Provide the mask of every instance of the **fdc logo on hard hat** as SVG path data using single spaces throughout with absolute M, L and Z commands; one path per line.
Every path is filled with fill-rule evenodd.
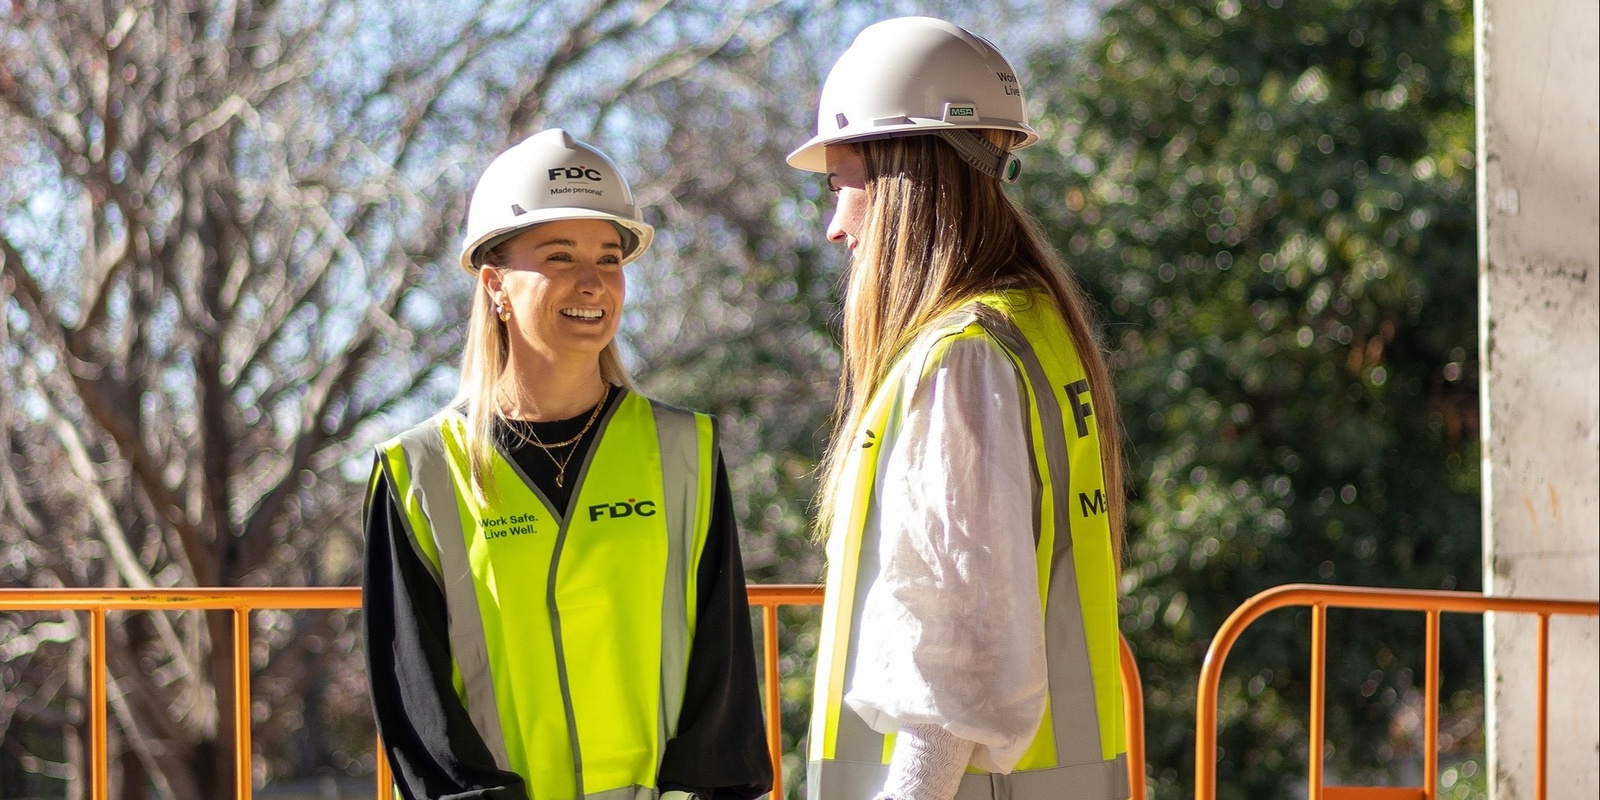
M 581 180 L 600 181 L 603 177 L 599 171 L 590 167 L 573 166 L 553 168 L 548 170 L 548 180 L 552 181 L 562 178 L 569 180 Z

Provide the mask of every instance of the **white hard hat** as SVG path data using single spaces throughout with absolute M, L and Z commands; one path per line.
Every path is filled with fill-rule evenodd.
M 634 204 L 632 192 L 616 166 L 602 152 L 577 140 L 558 127 L 535 134 L 497 156 L 483 172 L 471 198 L 464 241 L 459 257 L 461 265 L 470 272 L 476 270 L 473 261 L 479 249 L 535 224 L 565 219 L 598 219 L 616 224 L 623 240 L 623 264 L 633 260 L 647 248 L 653 237 L 653 227 L 643 222 L 640 210 Z
M 947 133 L 963 130 L 1003 130 L 1018 133 L 1017 150 L 1039 141 L 1037 133 L 1028 126 L 1020 82 L 1004 56 L 987 40 L 946 21 L 927 17 L 903 17 L 880 22 L 863 29 L 831 70 L 823 86 L 819 102 L 816 135 L 786 158 L 791 167 L 825 173 L 824 147 L 832 144 L 902 135 Z M 982 141 L 981 137 L 946 136 L 950 142 Z M 1014 178 L 1014 157 L 1008 168 Z

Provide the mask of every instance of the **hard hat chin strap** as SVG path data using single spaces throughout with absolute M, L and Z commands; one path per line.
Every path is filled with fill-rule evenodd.
M 965 161 L 983 173 L 1004 183 L 1014 183 L 1020 175 L 1021 161 L 1013 154 L 995 145 L 976 131 L 967 129 L 952 129 L 933 132 L 951 145 Z

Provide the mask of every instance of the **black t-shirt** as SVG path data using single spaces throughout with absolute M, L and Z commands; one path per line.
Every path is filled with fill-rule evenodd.
M 520 776 L 499 769 L 452 687 L 447 608 L 437 580 L 412 545 L 391 486 L 379 470 L 367 514 L 363 618 L 372 702 L 378 729 L 403 796 L 526 800 L 528 794 Z M 658 789 L 692 791 L 709 800 L 750 800 L 770 790 L 772 774 L 764 736 L 745 583 L 726 472 L 719 451 L 711 519 L 699 566 L 697 625 L 691 649 L 677 735 L 666 743 L 658 778 Z M 563 515 L 605 420 L 625 392 L 613 386 L 597 419 L 576 444 L 547 451 L 524 442 L 509 425 L 519 425 L 524 436 L 556 444 L 578 436 L 590 414 L 559 421 L 501 423 L 496 430 L 503 451 Z M 558 461 L 568 459 L 560 486 Z
M 532 481 L 562 516 L 566 516 L 573 489 L 578 480 L 605 417 L 610 414 L 623 394 L 621 387 L 611 386 L 601 403 L 597 414 L 590 410 L 569 419 L 541 422 L 501 419 L 496 422 L 495 433 L 502 452 L 508 454 L 526 477 Z M 583 437 L 571 445 L 551 447 L 578 436 L 581 431 Z

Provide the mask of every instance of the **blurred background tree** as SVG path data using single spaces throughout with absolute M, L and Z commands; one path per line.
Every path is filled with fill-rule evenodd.
M 1438 589 L 1480 589 L 1472 24 L 1466 0 L 1335 0 L 1331 2 L 1131 0 L 1110 5 L 1078 58 L 1033 57 L 1034 84 L 1056 88 L 1040 97 L 1046 145 L 1029 151 L 1028 198 L 1105 309 L 1107 345 L 1114 351 L 1134 486 L 1123 627 L 1141 662 L 1149 701 L 1149 756 L 1159 798 L 1192 792 L 1194 692 L 1204 650 L 1225 616 L 1252 593 L 1290 581 Z M 1396 723 L 1420 706 L 1421 616 L 1347 612 L 1331 619 L 1328 769 L 1349 782 L 1420 782 L 1417 729 Z M 1232 798 L 1287 796 L 1305 773 L 1308 643 L 1306 614 L 1269 617 L 1235 647 L 1224 688 L 1219 783 Z M 1444 673 L 1448 711 L 1469 717 L 1482 708 L 1481 631 L 1475 619 L 1445 626 Z
M 6 585 L 138 586 L 355 584 L 360 490 L 371 444 L 431 412 L 450 395 L 469 285 L 453 262 L 468 190 L 493 153 L 543 127 L 563 125 L 620 162 L 659 231 L 656 247 L 631 270 L 624 348 L 647 392 L 720 416 L 752 582 L 815 582 L 823 573 L 808 527 L 813 481 L 835 391 L 837 292 L 845 254 L 822 238 L 830 206 L 819 180 L 782 162 L 812 128 L 819 80 L 862 26 L 908 12 L 943 15 L 995 40 L 1023 69 L 1041 144 L 1027 151 L 1020 191 L 1100 303 L 1121 386 L 1134 487 L 1123 625 L 1145 671 L 1151 768 L 1158 798 L 1191 792 L 1194 683 L 1205 645 L 1226 613 L 1255 591 L 1292 580 L 1475 590 L 1479 581 L 1470 6 L 1463 0 L 1341 0 L 1283 8 L 1274 0 L 1016 0 L 995 4 L 785 0 L 339 3 L 315 0 L 191 3 L 0 0 L 0 278 L 6 288 L 0 337 L 0 572 Z M 113 777 L 122 798 L 229 796 L 232 783 L 227 697 L 231 672 L 226 616 L 127 614 L 111 644 Z M 355 624 L 348 615 L 257 613 L 255 773 L 267 798 L 296 778 L 371 775 L 371 743 Z M 0 613 L 0 797 L 72 795 L 82 789 L 85 677 L 79 616 Z M 1225 683 L 1222 786 L 1240 797 L 1281 796 L 1304 775 L 1306 625 L 1285 615 L 1242 640 Z M 1330 770 L 1360 780 L 1418 763 L 1404 722 L 1415 708 L 1420 621 L 1335 617 L 1332 680 Z M 784 730 L 789 796 L 799 796 L 816 614 L 799 609 L 782 615 Z M 1472 711 L 1483 686 L 1478 628 L 1446 625 L 1452 735 L 1481 748 Z

